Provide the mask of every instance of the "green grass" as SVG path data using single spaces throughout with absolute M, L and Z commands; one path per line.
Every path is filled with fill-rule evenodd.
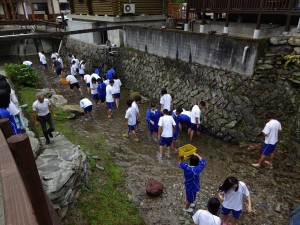
M 65 113 L 61 110 L 57 108 L 55 110 L 56 116 L 54 119 L 56 130 L 65 135 L 67 139 L 74 144 L 79 145 L 85 152 L 89 151 L 91 155 L 98 155 L 102 160 L 98 162 L 91 158 L 88 160 L 89 168 L 89 178 L 86 185 L 83 185 L 81 189 L 82 193 L 79 199 L 75 204 L 72 210 L 69 210 L 64 222 L 65 225 L 80 225 L 84 224 L 93 225 L 114 225 L 118 224 L 129 225 L 146 225 L 139 213 L 138 207 L 132 202 L 122 190 L 124 181 L 124 170 L 122 167 L 116 166 L 110 152 L 111 151 L 110 147 L 106 145 L 103 137 L 98 135 L 87 137 L 83 136 L 80 132 L 75 130 L 70 127 L 70 123 Z M 27 103 L 29 108 L 26 111 L 26 117 L 32 120 L 32 109 L 31 105 L 35 101 L 37 90 L 33 88 L 23 88 L 18 91 L 22 104 Z M 100 171 L 95 165 L 100 162 L 105 169 L 104 171 Z M 40 127 L 36 129 L 38 136 L 42 134 Z

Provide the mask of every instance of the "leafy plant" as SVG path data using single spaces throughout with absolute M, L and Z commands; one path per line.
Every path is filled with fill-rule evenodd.
M 286 61 L 284 66 L 286 67 L 289 65 L 287 64 L 294 63 L 298 65 L 300 65 L 300 55 L 298 54 L 292 54 L 284 56 L 284 58 Z
M 6 64 L 5 63 L 4 68 L 6 74 L 12 82 L 16 85 L 23 86 L 34 87 L 36 84 L 38 80 L 38 76 L 36 70 L 33 68 L 26 65 L 20 64 Z

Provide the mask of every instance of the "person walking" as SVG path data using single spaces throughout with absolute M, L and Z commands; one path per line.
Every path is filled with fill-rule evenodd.
M 199 104 L 193 106 L 191 113 L 191 126 L 190 137 L 190 141 L 192 141 L 195 131 L 197 135 L 198 134 L 199 134 L 201 130 L 201 125 L 200 127 L 201 119 L 201 111 L 206 105 L 207 104 L 203 101 L 202 101 L 198 103 Z
M 183 162 L 185 156 L 181 156 L 180 161 L 178 165 L 179 168 L 183 170 L 184 174 L 184 180 L 186 195 L 186 201 L 184 211 L 189 213 L 193 212 L 193 207 L 195 207 L 195 201 L 197 194 L 200 190 L 200 174 L 204 169 L 206 165 L 206 160 L 196 153 L 194 153 L 190 158 L 190 162 Z
M 276 120 L 274 115 L 271 111 L 266 113 L 266 118 L 268 122 L 265 126 L 262 132 L 265 137 L 264 146 L 263 144 L 261 156 L 258 163 L 256 164 L 250 164 L 254 167 L 259 168 L 262 164 L 263 162 L 267 163 L 270 167 L 271 168 L 273 168 L 274 151 L 275 151 L 278 140 L 278 135 L 281 130 L 282 130 L 281 123 L 277 120 Z M 269 161 L 265 161 L 267 156 L 271 157 L 270 158 Z
M 243 206 L 243 197 L 246 196 L 248 203 L 248 213 L 252 213 L 251 199 L 249 191 L 245 183 L 241 181 L 234 177 L 227 177 L 223 183 L 218 189 L 218 197 L 222 204 L 221 214 L 223 215 L 222 220 L 223 225 L 227 225 L 228 223 L 228 215 L 232 212 L 233 217 L 231 221 L 231 225 L 235 225 L 241 214 Z
M 51 114 L 55 117 L 54 109 L 50 102 L 47 98 L 45 98 L 43 92 L 42 94 L 41 92 L 36 95 L 37 99 L 33 104 L 32 106 L 33 110 L 33 117 L 36 127 L 40 123 L 44 136 L 46 140 L 46 145 L 50 144 L 50 140 L 49 137 L 53 139 L 53 135 L 52 133 L 55 129 L 55 127 L 52 118 Z M 49 126 L 48 130 L 47 128 L 47 122 Z

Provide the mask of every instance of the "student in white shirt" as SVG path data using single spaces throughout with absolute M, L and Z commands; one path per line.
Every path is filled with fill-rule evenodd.
M 173 139 L 173 132 L 174 134 L 176 124 L 172 116 L 168 115 L 169 113 L 170 112 L 166 109 L 164 109 L 163 111 L 163 115 L 164 116 L 160 117 L 158 124 L 159 128 L 158 129 L 158 139 L 160 139 L 160 159 L 164 158 L 163 157 L 163 146 L 166 145 L 167 147 L 167 152 L 166 154 L 167 158 L 170 158 L 170 149 Z
M 85 74 L 84 76 L 84 80 L 86 84 L 87 88 L 87 92 L 90 93 L 90 89 L 91 75 L 89 74 Z
M 192 141 L 195 131 L 197 135 L 199 135 L 201 130 L 200 121 L 201 123 L 201 111 L 206 105 L 207 104 L 203 101 L 202 101 L 198 104 L 193 106 L 192 110 L 191 111 L 191 126 L 190 137 L 190 141 Z
M 128 126 L 128 132 L 125 134 L 122 135 L 125 137 L 129 137 L 130 132 L 133 135 L 134 139 L 134 141 L 139 142 L 138 136 L 137 135 L 135 131 L 136 121 L 137 123 L 135 109 L 132 108 L 132 100 L 128 100 L 127 103 L 128 108 L 125 115 L 125 121 L 124 121 Z
M 91 120 L 93 119 L 92 116 L 92 103 L 88 98 L 82 97 L 79 103 L 81 108 L 85 109 L 84 110 L 85 116 L 88 117 L 86 118 Z
M 252 213 L 251 199 L 249 191 L 247 187 L 244 182 L 238 180 L 237 178 L 233 177 L 227 177 L 223 184 L 218 188 L 218 197 L 220 200 L 222 204 L 221 214 L 223 215 L 222 218 L 222 223 L 227 225 L 228 221 L 228 215 L 232 212 L 233 217 L 231 221 L 231 225 L 235 225 L 241 214 L 243 206 L 243 201 L 244 195 L 247 199 L 248 203 L 248 213 Z
M 81 94 L 82 96 L 83 94 L 78 81 L 75 76 L 71 75 L 68 75 L 66 78 L 67 81 L 70 85 L 70 89 L 74 91 L 74 87 L 76 87 Z
M 114 102 L 114 90 L 113 88 L 114 80 L 110 80 L 109 86 L 108 84 L 106 87 L 106 100 L 108 111 L 108 118 L 111 118 L 113 114 Z
M 43 65 L 43 69 L 44 71 L 48 69 L 47 61 L 44 51 L 41 51 L 39 54 L 41 64 Z
M 250 164 L 258 169 L 261 166 L 263 162 L 267 163 L 270 167 L 271 168 L 273 168 L 274 150 L 275 152 L 277 141 L 278 143 L 278 135 L 282 128 L 280 123 L 277 119 L 276 121 L 274 114 L 271 112 L 267 112 L 266 117 L 268 121 L 268 122 L 265 126 L 262 132 L 265 137 L 264 145 L 263 145 L 262 149 L 262 153 L 258 163 L 256 164 Z M 267 156 L 271 157 L 270 158 L 269 161 L 265 161 Z
M 138 105 L 141 103 L 142 97 L 138 95 L 139 96 L 135 96 L 134 99 L 134 101 L 132 103 L 132 108 L 134 109 L 136 116 L 137 123 L 136 124 L 136 130 L 140 130 L 139 126 L 140 120 L 140 116 L 139 109 Z
M 76 66 L 76 62 L 73 60 L 71 64 L 71 70 L 70 71 L 71 75 L 74 75 L 72 76 L 77 77 L 78 72 L 77 71 Z
M 82 60 L 79 65 L 79 74 L 81 78 L 81 81 L 85 80 L 84 79 L 85 71 L 85 62 L 86 61 Z
M 28 65 L 26 66 L 32 67 L 33 63 L 30 61 L 25 61 L 24 60 L 23 65 Z
M 52 114 L 55 118 L 54 109 L 52 105 L 48 99 L 44 98 L 44 94 L 40 92 L 36 95 L 37 99 L 33 104 L 32 106 L 33 110 L 33 116 L 36 127 L 37 126 L 39 122 L 43 131 L 46 141 L 46 145 L 51 143 L 49 137 L 53 139 L 53 135 L 52 132 L 54 131 L 55 127 L 52 118 Z M 47 129 L 47 123 L 50 125 L 49 129 Z
M 122 84 L 120 80 L 117 76 L 118 75 L 115 75 L 114 82 L 114 89 L 115 95 L 114 93 L 115 103 L 117 108 L 119 107 L 120 97 L 120 88 Z
M 170 112 L 168 113 L 171 114 L 171 110 L 172 98 L 170 94 L 168 94 L 166 89 L 164 87 L 161 91 L 161 95 L 162 95 L 160 99 L 161 109 L 162 112 L 165 108 L 166 109 Z
M 207 210 L 204 210 L 200 209 L 192 216 L 195 225 L 221 225 L 221 219 L 217 216 L 219 209 L 220 205 L 220 201 L 216 198 L 212 198 L 208 201 L 207 206 Z
M 53 59 L 57 60 L 58 58 L 58 53 L 54 52 L 52 52 L 51 55 L 51 59 L 55 58 Z

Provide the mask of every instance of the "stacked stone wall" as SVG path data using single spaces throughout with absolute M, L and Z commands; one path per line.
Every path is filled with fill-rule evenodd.
M 284 55 L 293 54 L 299 45 L 299 40 L 294 38 L 289 41 L 287 37 L 285 42 L 271 40 L 270 46 L 264 46 L 265 53 L 259 59 L 254 73 L 251 77 L 210 67 L 164 58 L 127 48 L 121 48 L 114 60 L 115 67 L 122 81 L 127 88 L 137 91 L 159 103 L 161 88 L 165 87 L 174 97 L 174 108 L 180 106 L 188 110 L 197 102 L 205 100 L 208 106 L 203 110 L 203 124 L 209 133 L 226 141 L 236 142 L 241 140 L 256 141 L 262 141 L 261 132 L 266 122 L 265 113 L 270 110 L 275 112 L 276 116 L 282 124 L 283 128 L 281 139 L 285 147 L 295 149 L 299 140 L 300 121 L 299 116 L 300 111 L 299 107 L 300 95 L 297 80 L 300 76 L 298 65 L 290 64 L 286 69 L 284 65 Z M 83 44 L 69 40 L 68 49 L 75 52 L 84 47 Z M 98 56 L 95 48 L 87 47 L 91 60 L 95 60 Z

